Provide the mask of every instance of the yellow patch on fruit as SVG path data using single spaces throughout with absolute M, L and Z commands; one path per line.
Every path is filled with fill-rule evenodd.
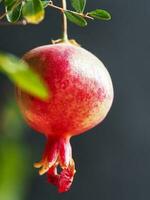
M 104 102 L 100 102 L 96 105 L 94 110 L 90 114 L 82 123 L 83 128 L 84 127 L 86 127 L 90 124 L 93 124 L 93 122 L 97 122 L 97 124 L 101 122 L 106 116 L 107 114 L 106 112 L 108 108 L 109 102 L 110 101 L 105 100 Z

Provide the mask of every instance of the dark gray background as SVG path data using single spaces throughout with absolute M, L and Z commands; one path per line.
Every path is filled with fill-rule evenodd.
M 88 133 L 72 139 L 73 152 L 77 167 L 77 173 L 75 177 L 74 183 L 70 192 L 63 194 L 58 194 L 53 186 L 46 184 L 46 177 L 40 177 L 35 173 L 33 181 L 30 185 L 28 194 L 26 196 L 26 200 L 48 200 L 52 199 L 63 200 L 76 200 L 84 199 L 89 200 L 93 199 L 110 200 L 150 200 L 150 99 L 150 25 L 150 1 L 148 0 L 88 0 L 87 8 L 92 9 L 99 7 L 109 10 L 112 14 L 112 21 L 108 22 L 90 22 L 88 27 L 83 29 L 71 24 L 69 25 L 70 29 L 70 37 L 76 39 L 84 47 L 91 51 L 103 61 L 107 67 L 112 77 L 115 91 L 115 99 L 111 110 L 108 116 L 102 124 L 91 130 Z M 0 50 L 12 53 L 21 56 L 25 52 L 37 46 L 49 43 L 51 39 L 56 39 L 60 37 L 60 15 L 55 10 L 47 9 L 47 14 L 46 18 L 40 25 L 34 26 L 18 26 L 0 27 Z M 38 148 L 39 154 L 33 158 L 38 161 L 44 145 L 44 138 L 40 135 L 30 130 L 33 134 L 28 133 L 28 140 L 32 147 L 34 153 Z

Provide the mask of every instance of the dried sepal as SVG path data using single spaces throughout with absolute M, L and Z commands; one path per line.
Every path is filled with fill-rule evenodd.
M 41 175 L 47 173 L 48 181 L 50 183 L 56 186 L 57 187 L 59 192 L 65 192 L 69 190 L 72 184 L 75 172 L 76 172 L 74 162 L 72 158 L 72 151 L 70 143 L 68 138 L 59 138 L 61 139 L 55 138 L 49 138 L 43 156 L 42 160 L 39 162 L 34 164 L 35 169 L 36 168 L 40 168 L 39 173 Z M 58 173 L 58 167 L 62 168 L 60 173 Z

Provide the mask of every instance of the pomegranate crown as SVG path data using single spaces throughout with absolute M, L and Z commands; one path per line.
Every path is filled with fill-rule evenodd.
M 74 162 L 72 158 L 72 151 L 70 143 L 70 138 L 49 137 L 43 156 L 41 161 L 34 164 L 35 169 L 36 168 L 40 168 L 39 173 L 41 175 L 47 173 L 48 181 L 57 187 L 59 192 L 65 192 L 69 190 L 73 181 L 74 175 L 76 171 Z M 62 168 L 60 173 L 58 173 L 58 167 Z

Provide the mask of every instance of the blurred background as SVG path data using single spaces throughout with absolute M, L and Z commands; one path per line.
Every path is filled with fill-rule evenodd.
M 1 93 L 0 98 L 0 200 L 56 200 L 76 200 L 84 199 L 89 200 L 93 199 L 112 200 L 150 200 L 150 109 L 149 103 L 150 99 L 150 9 L 150 0 L 103 0 L 99 1 L 95 0 L 87 0 L 87 8 L 91 10 L 98 7 L 110 11 L 113 19 L 109 22 L 89 22 L 88 28 L 81 28 L 69 23 L 70 38 L 74 38 L 85 48 L 92 52 L 103 61 L 110 73 L 113 81 L 115 92 L 115 99 L 111 110 L 104 122 L 85 134 L 72 139 L 73 152 L 76 163 L 77 171 L 73 185 L 70 191 L 64 194 L 58 194 L 55 187 L 48 184 L 45 176 L 39 177 L 37 172 L 33 167 L 33 163 L 41 158 L 46 138 L 27 127 L 18 110 L 16 103 L 13 86 L 5 76 L 0 75 L 0 89 Z M 14 26 L 0 26 L 0 50 L 12 53 L 20 57 L 27 51 L 35 47 L 50 43 L 51 39 L 56 39 L 61 37 L 61 25 L 60 14 L 53 9 L 47 8 L 46 18 L 40 25 Z

